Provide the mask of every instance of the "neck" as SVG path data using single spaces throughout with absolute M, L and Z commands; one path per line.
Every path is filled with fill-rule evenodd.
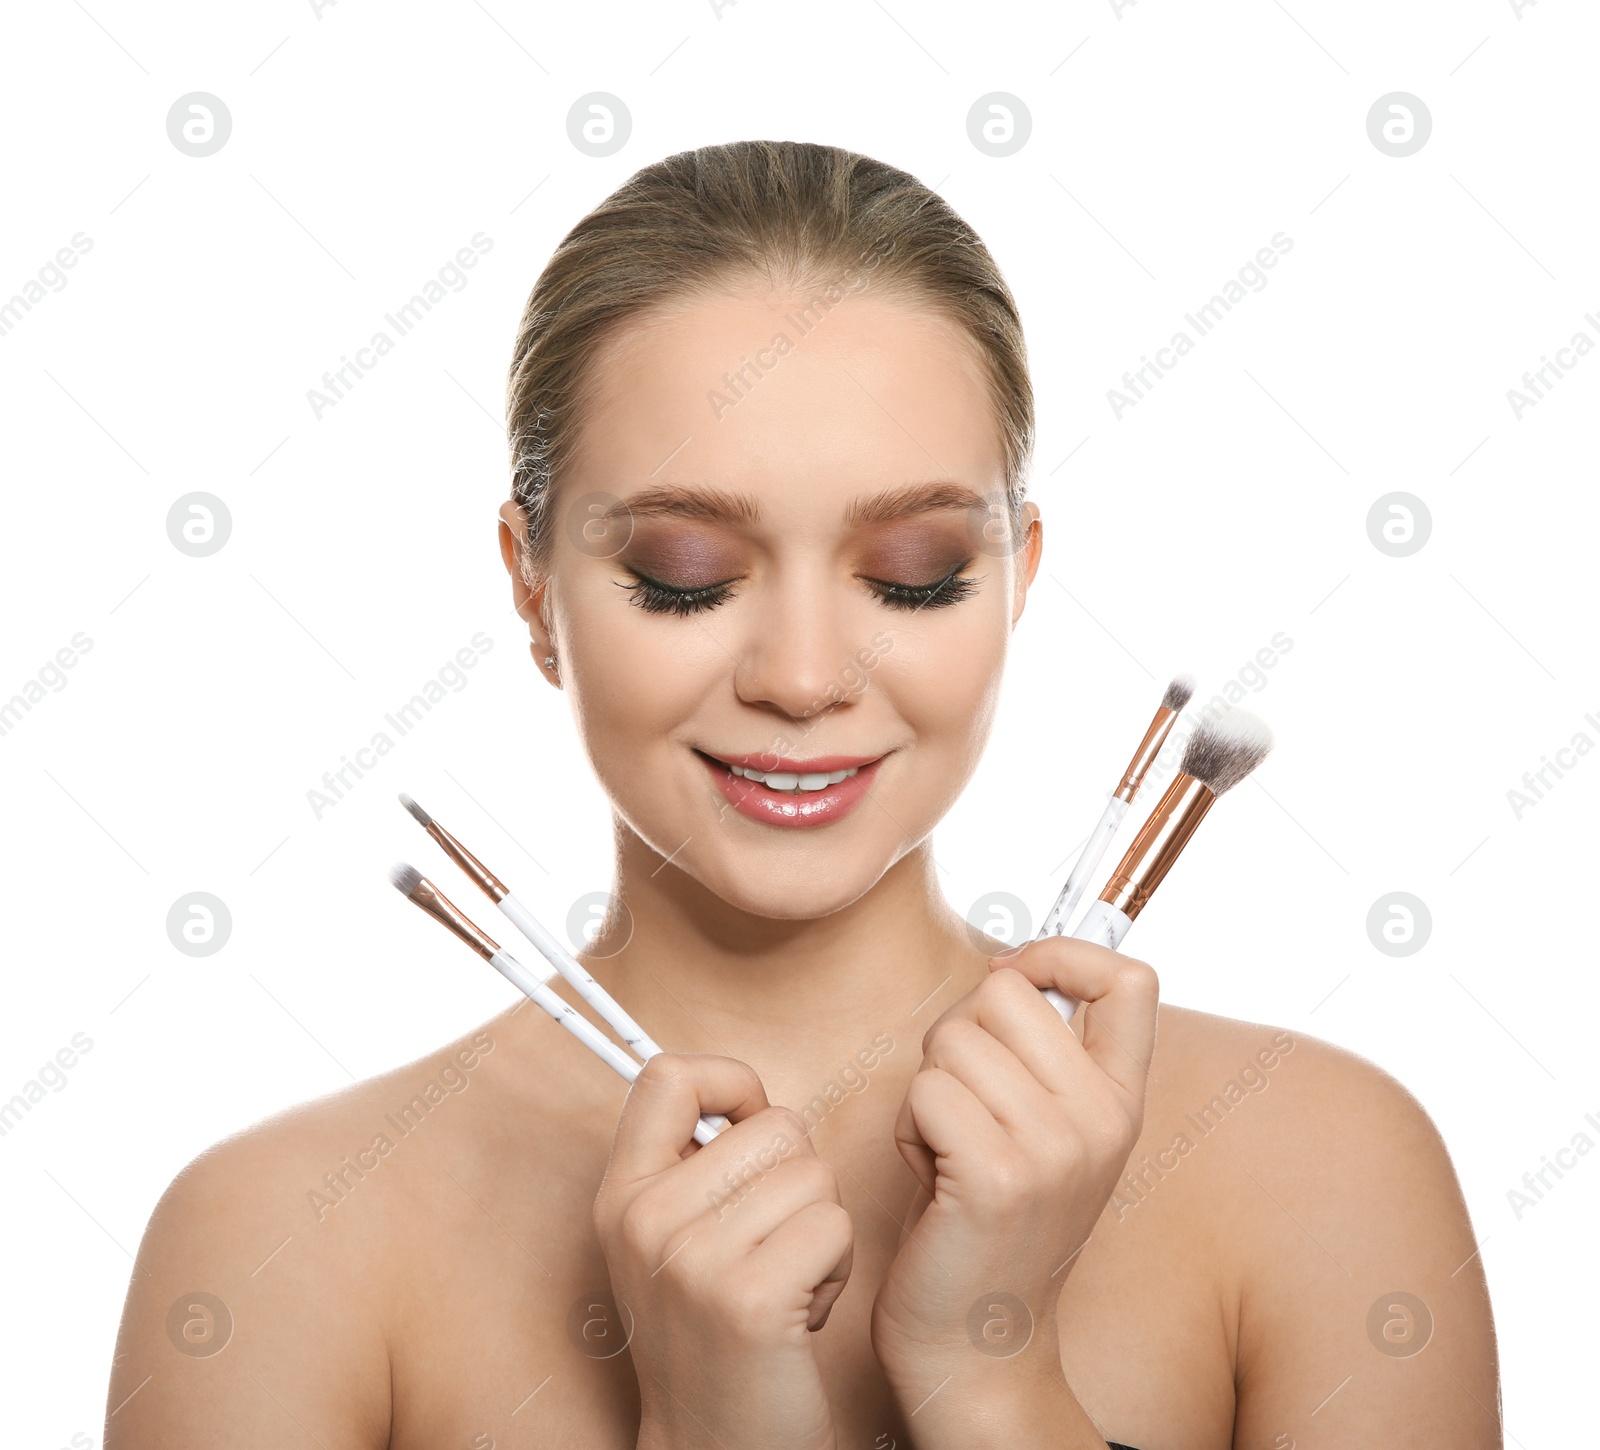
M 730 1055 L 754 1066 L 774 1103 L 801 1097 L 841 1062 L 849 1061 L 885 1032 L 902 1049 L 893 1059 L 896 1073 L 916 1070 L 922 1035 L 945 1009 L 985 978 L 987 954 L 939 892 L 931 850 L 926 841 L 902 858 L 855 902 L 824 917 L 797 921 L 761 917 L 732 908 L 619 824 L 615 892 L 627 911 L 615 909 L 583 956 L 586 966 L 668 1051 Z

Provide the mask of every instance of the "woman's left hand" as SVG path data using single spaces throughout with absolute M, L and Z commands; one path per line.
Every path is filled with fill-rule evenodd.
M 897 1147 L 923 1188 L 872 1308 L 872 1341 L 881 1364 L 907 1414 L 948 1379 L 954 1381 L 917 1423 L 945 1418 L 934 1406 L 975 1406 L 982 1419 L 988 1389 L 1013 1394 L 1030 1369 L 1061 1379 L 1055 1310 L 1068 1273 L 1109 1199 L 1142 1128 L 1146 1081 L 1155 1039 L 1159 979 L 1149 965 L 1088 942 L 1056 936 L 990 959 L 990 977 L 937 1018 L 923 1038 L 923 1063 L 909 1086 L 896 1123 Z M 1082 1042 L 1039 990 L 1051 985 L 1081 1000 Z

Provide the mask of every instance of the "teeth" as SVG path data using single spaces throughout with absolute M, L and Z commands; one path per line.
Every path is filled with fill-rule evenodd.
M 827 772 L 816 772 L 801 774 L 790 772 L 763 772 L 730 764 L 729 769 L 736 775 L 778 791 L 796 793 L 818 791 L 857 774 L 857 768 Z

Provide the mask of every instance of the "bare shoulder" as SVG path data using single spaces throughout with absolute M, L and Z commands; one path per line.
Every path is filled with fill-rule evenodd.
M 1310 1034 L 1164 1004 L 1160 1009 L 1155 1071 L 1163 1075 L 1163 1098 L 1177 1092 L 1202 1132 L 1233 1118 L 1255 1148 L 1281 1155 L 1284 1166 L 1308 1175 L 1336 1163 L 1348 1190 L 1376 1186 L 1392 1173 L 1395 1156 L 1405 1156 L 1409 1173 L 1455 1180 L 1443 1140 L 1421 1101 L 1392 1074 L 1366 1057 Z
M 1216 1228 L 1212 1239 L 1226 1259 L 1235 1319 L 1238 1431 L 1251 1442 L 1349 1435 L 1474 1446 L 1499 1445 L 1497 1362 L 1492 1317 L 1472 1223 L 1448 1149 L 1422 1102 L 1389 1072 L 1361 1055 L 1305 1033 L 1163 1005 L 1150 1098 L 1159 1132 L 1181 1133 L 1201 1171 L 1189 1174 L 1189 1202 Z
M 307 1431 L 330 1450 L 388 1446 L 391 1390 L 387 1327 L 395 1309 L 396 1263 L 403 1263 L 420 1198 L 436 1191 L 439 1163 L 449 1157 L 464 1173 L 482 1152 L 484 1111 L 492 1095 L 494 1031 L 478 1031 L 391 1071 L 273 1115 L 208 1147 L 177 1173 L 152 1212 L 131 1275 L 108 1393 L 106 1450 L 183 1450 L 204 1445 L 279 1446 Z

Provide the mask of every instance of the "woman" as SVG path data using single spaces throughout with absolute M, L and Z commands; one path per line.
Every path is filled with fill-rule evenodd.
M 214 1147 L 179 1174 L 155 1210 L 132 1277 L 108 1399 L 107 1450 L 320 1445 L 329 1450 L 579 1446 L 787 1450 L 1126 1445 L 1153 1450 L 1431 1443 L 1500 1446 L 1493 1326 L 1473 1233 L 1446 1150 L 1418 1102 L 1371 1063 L 1315 1040 L 1161 1004 L 1149 965 L 1067 938 L 996 957 L 940 897 L 929 835 L 974 770 L 1043 542 L 1038 507 L 1022 498 L 1034 423 L 1022 332 L 1009 291 L 979 239 L 936 195 L 896 168 L 821 145 L 746 142 L 683 153 L 643 170 L 567 236 L 527 301 L 509 383 L 514 495 L 501 509 L 500 545 L 537 667 L 571 699 L 585 750 L 615 809 L 614 907 L 585 960 L 671 1053 L 652 1060 L 630 1090 L 525 1002 L 423 1060 L 278 1116 Z M 725 1112 L 734 1125 L 702 1149 L 690 1140 L 699 1113 Z M 1085 1003 L 1069 1028 L 1039 992 L 1051 984 Z

